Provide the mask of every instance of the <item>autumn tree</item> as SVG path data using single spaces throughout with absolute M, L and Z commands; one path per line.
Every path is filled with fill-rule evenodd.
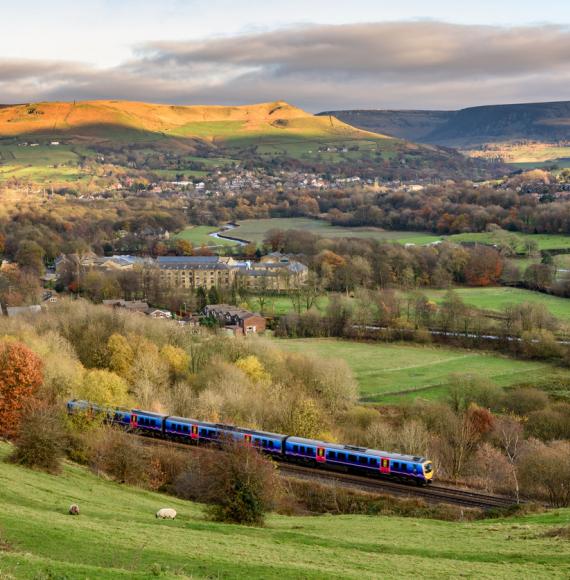
M 134 352 L 126 337 L 120 334 L 116 333 L 109 337 L 107 345 L 109 360 L 108 368 L 124 379 L 128 379 L 129 375 L 134 359 Z
M 0 436 L 12 437 L 17 434 L 26 403 L 30 402 L 37 390 L 43 382 L 43 365 L 39 357 L 24 344 L 17 342 L 5 342 L 0 344 Z
M 119 376 L 111 371 L 98 369 L 94 369 L 86 372 L 79 390 L 78 396 L 82 398 L 101 405 L 110 406 L 124 405 L 128 403 L 128 396 L 127 383 Z

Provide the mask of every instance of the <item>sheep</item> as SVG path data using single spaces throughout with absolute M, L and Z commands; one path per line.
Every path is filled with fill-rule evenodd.
M 71 504 L 69 508 L 68 513 L 71 515 L 79 515 L 79 506 L 76 504 Z
M 162 508 L 156 512 L 156 518 L 167 519 L 175 519 L 175 518 L 177 514 L 176 510 L 175 510 L 171 508 Z

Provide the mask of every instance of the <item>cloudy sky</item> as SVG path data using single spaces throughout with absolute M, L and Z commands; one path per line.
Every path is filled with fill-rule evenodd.
M 467 3 L 451 0 L 409 0 L 402 2 L 375 0 L 32 0 L 22 4 L 10 0 L 0 0 L 3 23 L 0 39 L 0 104 L 47 100 L 118 98 L 186 104 L 240 104 L 283 99 L 312 111 L 346 108 L 456 108 L 481 104 L 570 99 L 570 11 L 567 0 L 483 0 Z

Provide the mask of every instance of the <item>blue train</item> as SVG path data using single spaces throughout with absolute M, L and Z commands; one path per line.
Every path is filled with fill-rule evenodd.
M 71 400 L 67 403 L 68 414 L 104 414 L 107 422 L 120 426 L 138 434 L 147 435 L 195 444 L 215 444 L 222 445 L 228 441 L 240 442 L 252 446 L 277 459 L 311 466 L 348 471 L 360 474 L 384 477 L 404 482 L 413 482 L 419 485 L 430 484 L 433 478 L 433 467 L 432 462 L 423 457 L 393 453 L 347 445 L 327 443 L 322 441 L 201 421 L 188 418 L 166 415 L 137 409 L 111 408 L 104 408 L 87 401 Z

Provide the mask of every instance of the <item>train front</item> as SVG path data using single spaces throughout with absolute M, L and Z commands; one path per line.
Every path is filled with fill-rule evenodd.
M 422 465 L 423 473 L 426 483 L 430 484 L 432 482 L 434 471 L 433 465 L 431 461 L 425 461 Z

